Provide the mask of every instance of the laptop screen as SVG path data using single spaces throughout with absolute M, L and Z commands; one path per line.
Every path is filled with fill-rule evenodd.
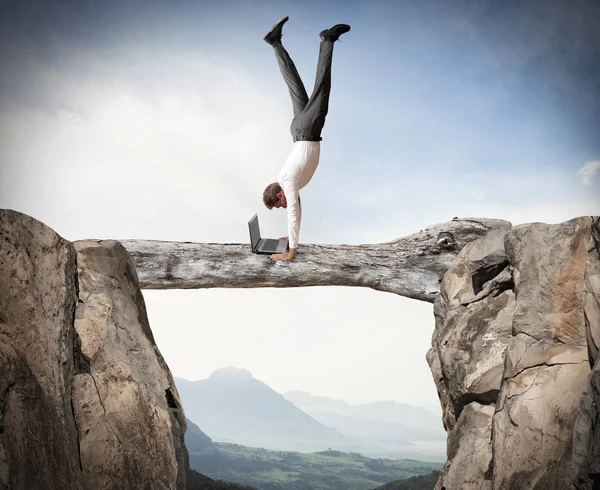
M 256 213 L 249 222 L 249 226 L 251 245 L 253 251 L 260 240 L 260 232 L 259 227 L 258 216 Z

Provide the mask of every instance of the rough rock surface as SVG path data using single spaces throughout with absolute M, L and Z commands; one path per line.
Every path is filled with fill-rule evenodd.
M 600 255 L 600 218 L 595 218 L 592 223 L 592 232 L 593 242 L 588 254 L 587 264 L 584 288 L 585 299 L 584 312 L 586 327 L 586 335 L 590 360 L 594 366 L 599 359 L 600 347 L 600 261 L 597 260 Z
M 565 454 L 571 440 L 581 398 L 589 371 L 585 348 L 556 345 L 543 345 L 519 333 L 519 338 L 508 349 L 507 369 L 502 389 L 498 399 L 493 424 L 493 449 L 495 457 L 493 471 L 494 488 L 533 488 L 538 480 L 555 464 L 564 457 L 570 458 L 570 454 Z M 514 356 L 520 354 L 526 358 L 513 367 Z M 538 351 L 531 353 L 527 356 L 529 350 Z M 509 457 L 500 457 L 506 453 Z
M 519 308 L 515 313 L 513 324 L 515 331 L 524 333 L 536 339 L 550 339 L 555 342 L 585 345 L 585 328 L 583 304 L 584 300 L 583 287 L 588 252 L 591 245 L 591 218 L 582 218 L 555 225 L 537 223 L 515 227 L 507 236 L 506 241 L 507 252 L 514 269 L 515 290 L 518 297 Z
M 587 387 L 589 396 L 582 401 L 582 406 L 578 422 L 581 422 L 582 444 L 578 453 L 584 456 L 583 460 L 577 475 L 576 487 L 581 490 L 595 490 L 600 488 L 600 364 L 596 362 L 594 369 L 591 373 Z M 585 450 L 587 447 L 587 454 Z
M 148 322 L 144 300 L 138 285 L 136 272 L 124 248 L 115 241 L 75 241 L 79 278 L 79 299 L 76 311 L 75 328 L 78 335 L 81 355 L 73 382 L 73 405 L 80 438 L 82 468 L 90 489 L 114 489 L 116 480 L 124 488 L 184 488 L 188 465 L 187 453 L 184 445 L 185 417 L 173 379 L 156 345 Z
M 592 219 L 591 228 L 593 240 L 588 254 L 584 290 L 584 311 L 589 359 L 593 369 L 589 377 L 585 395 L 581 401 L 579 416 L 575 427 L 574 440 L 573 465 L 575 469 L 579 468 L 575 487 L 581 490 L 590 490 L 600 488 L 600 345 L 600 260 L 600 218 L 596 217 Z
M 445 427 L 449 430 L 448 459 L 438 483 L 438 488 L 463 488 L 455 475 L 464 474 L 471 460 L 478 467 L 489 461 L 488 471 L 479 480 L 480 488 L 557 489 L 576 488 L 596 488 L 600 459 L 597 429 L 599 399 L 594 402 L 594 382 L 597 372 L 589 373 L 597 352 L 599 326 L 600 257 L 595 239 L 598 218 L 583 217 L 556 225 L 536 223 L 495 231 L 465 247 L 444 277 L 435 306 L 436 327 L 428 357 L 443 407 Z M 465 431 L 465 419 L 473 417 L 469 402 L 485 403 L 493 413 L 487 437 L 480 433 L 478 441 L 489 440 L 491 452 L 478 451 L 475 455 L 452 448 L 473 444 L 473 431 L 484 424 L 472 422 Z
M 43 224 L 25 215 L 0 209 L 0 489 L 25 489 L 58 488 L 57 482 L 63 482 L 66 488 L 81 488 L 83 482 L 80 467 L 77 433 L 71 406 L 71 382 L 73 374 L 73 318 L 77 299 L 76 276 L 76 255 L 73 246 Z
M 183 438 L 185 418 L 172 378 L 153 341 L 132 262 L 123 248 L 115 243 L 78 243 L 77 248 L 35 219 L 10 210 L 0 210 L 0 490 L 61 489 L 184 488 L 188 464 Z
M 580 402 L 590 370 L 587 352 L 584 313 L 584 285 L 587 259 L 591 244 L 591 218 L 581 218 L 556 225 L 537 223 L 515 227 L 507 236 L 505 243 L 509 259 L 514 268 L 514 277 L 517 306 L 513 320 L 513 340 L 508 348 L 503 387 L 498 399 L 497 414 L 494 418 L 494 452 L 509 451 L 513 457 L 494 459 L 494 482 L 499 489 L 506 485 L 532 489 L 539 479 L 558 462 L 573 457 L 567 450 L 571 442 Z M 572 471 L 568 464 L 563 462 L 563 471 Z
M 465 406 L 460 415 L 455 428 L 450 434 L 448 440 L 448 459 L 457 463 L 446 468 L 443 477 L 438 480 L 435 490 L 439 490 L 443 487 L 450 489 L 458 488 L 466 490 L 488 490 L 492 488 L 490 478 L 491 474 L 490 470 L 492 457 L 491 435 L 492 419 L 494 412 L 494 407 L 473 402 Z
M 487 256 L 504 257 L 504 237 L 510 228 L 510 223 L 489 233 L 484 237 L 465 246 L 443 279 L 440 294 L 433 305 L 436 324 L 432 344 L 427 356 L 438 390 L 443 410 L 443 420 L 446 430 L 452 430 L 464 406 L 473 401 L 485 404 L 495 401 L 501 386 L 504 361 L 504 353 L 511 336 L 513 314 L 515 306 L 514 292 L 505 288 L 513 285 L 511 280 L 507 281 L 505 286 L 496 288 L 487 287 L 496 277 L 509 267 L 507 259 L 503 260 L 504 268 L 495 267 L 485 268 L 492 272 L 486 277 L 480 274 L 478 283 L 473 283 L 471 270 L 484 270 Z

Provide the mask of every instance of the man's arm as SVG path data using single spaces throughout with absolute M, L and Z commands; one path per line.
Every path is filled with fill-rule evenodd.
M 292 260 L 295 256 L 295 254 L 298 243 L 299 232 L 301 220 L 301 206 L 296 179 L 288 178 L 283 182 L 282 187 L 286 197 L 287 205 L 286 212 L 287 210 L 288 227 L 289 251 L 281 254 L 274 254 L 270 256 L 274 260 Z
M 274 260 L 291 260 L 293 259 L 295 255 L 296 249 L 290 249 L 288 252 L 280 254 L 272 254 L 271 257 Z M 289 240 L 289 236 L 284 236 L 286 237 L 281 237 L 280 240 Z

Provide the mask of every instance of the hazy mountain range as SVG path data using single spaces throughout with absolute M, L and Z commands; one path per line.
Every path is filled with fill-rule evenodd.
M 343 434 L 355 437 L 367 437 L 400 440 L 408 440 L 414 443 L 424 441 L 445 441 L 446 435 L 440 419 L 423 408 L 398 403 L 391 401 L 383 401 L 369 404 L 353 405 L 341 400 L 318 396 L 314 396 L 304 391 L 287 391 L 283 396 L 314 419 L 330 427 L 334 427 Z
M 384 402 L 360 405 L 350 405 L 344 401 L 312 396 L 308 393 L 294 391 L 281 395 L 262 382 L 256 379 L 246 370 L 229 367 L 216 370 L 205 380 L 191 381 L 176 377 L 176 382 L 187 416 L 212 440 L 277 450 L 307 452 L 321 451 L 329 448 L 347 452 L 356 452 L 374 457 L 404 458 L 409 457 L 424 460 L 445 461 L 445 434 L 437 417 L 421 408 L 390 402 Z
M 211 439 L 222 442 L 231 442 L 243 445 L 273 449 L 307 451 L 316 451 L 332 447 L 344 446 L 348 438 L 337 431 L 318 422 L 262 382 L 253 378 L 249 371 L 233 368 L 224 368 L 216 371 L 207 379 L 193 382 L 176 378 L 177 387 L 183 402 L 187 417 L 199 426 Z
M 383 401 L 365 404 L 352 405 L 343 400 L 313 395 L 304 391 L 288 391 L 282 395 L 297 406 L 307 411 L 338 413 L 342 415 L 358 416 L 390 423 L 398 423 L 415 428 L 430 429 L 436 424 L 442 427 L 440 418 L 423 408 L 391 401 Z

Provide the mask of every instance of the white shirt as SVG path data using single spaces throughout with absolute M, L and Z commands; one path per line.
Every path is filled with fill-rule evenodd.
M 316 141 L 298 141 L 294 143 L 292 151 L 286 160 L 283 167 L 280 172 L 277 179 L 284 192 L 287 203 L 288 230 L 289 248 L 297 248 L 301 218 L 301 206 L 299 196 L 299 190 L 306 186 L 310 181 L 319 163 L 320 151 L 320 142 Z

